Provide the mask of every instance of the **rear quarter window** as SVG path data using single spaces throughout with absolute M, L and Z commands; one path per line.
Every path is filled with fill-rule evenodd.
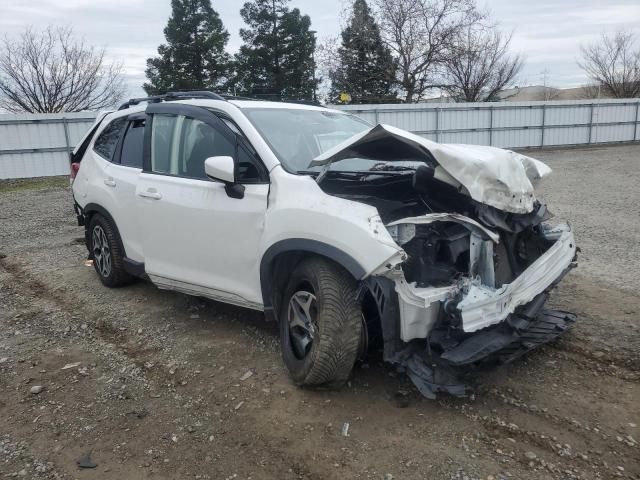
M 100 133 L 95 142 L 93 148 L 95 152 L 108 161 L 112 161 L 117 144 L 124 129 L 126 127 L 127 121 L 126 117 L 118 118 L 109 123 L 105 129 Z
M 142 168 L 143 164 L 143 150 L 145 123 L 145 120 L 135 120 L 130 123 L 123 139 L 120 161 L 121 165 L 137 168 Z

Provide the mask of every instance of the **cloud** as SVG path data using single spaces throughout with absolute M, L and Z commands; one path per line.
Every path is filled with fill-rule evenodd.
M 512 46 L 513 50 L 524 54 L 527 60 L 520 80 L 521 84 L 540 84 L 545 70 L 548 84 L 561 87 L 578 85 L 588 81 L 576 64 L 580 44 L 597 40 L 599 35 L 621 29 L 636 31 L 640 38 L 640 2 L 636 0 L 611 0 L 605 3 L 601 0 L 478 0 L 479 5 L 490 9 L 494 17 L 506 31 L 514 31 Z M 29 2 L 22 0 L 3 0 L 0 31 L 9 36 L 17 36 L 28 24 L 40 29 L 50 25 L 70 26 L 90 44 L 106 48 L 109 59 L 123 62 L 130 96 L 139 96 L 143 94 L 141 86 L 145 80 L 144 73 L 147 58 L 156 55 L 158 45 L 164 41 L 163 31 L 170 14 L 170 0 L 37 0 Z M 320 38 L 339 35 L 341 21 L 339 17 L 348 0 L 292 0 L 291 5 L 311 16 L 313 28 Z M 228 50 L 236 51 L 241 43 L 238 31 L 244 26 L 239 13 L 243 0 L 212 0 L 213 7 L 217 10 L 231 36 Z

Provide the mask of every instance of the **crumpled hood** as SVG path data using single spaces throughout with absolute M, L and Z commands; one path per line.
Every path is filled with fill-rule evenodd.
M 354 136 L 316 157 L 309 166 L 325 165 L 342 159 L 358 157 L 369 158 L 383 161 L 406 160 L 406 158 L 393 157 L 394 145 L 405 150 L 409 148 L 416 154 L 424 155 L 425 159 L 433 157 L 442 169 L 464 188 L 470 197 L 477 201 L 505 211 L 516 213 L 528 213 L 533 210 L 535 199 L 534 186 L 538 181 L 551 173 L 551 169 L 545 164 L 530 157 L 511 151 L 493 147 L 455 144 L 442 144 L 431 141 L 401 129 L 387 125 L 381 124 Z

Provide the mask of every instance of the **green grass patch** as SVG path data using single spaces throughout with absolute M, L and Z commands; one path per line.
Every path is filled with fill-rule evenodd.
M 0 180 L 0 194 L 21 191 L 39 190 L 55 188 L 69 188 L 69 178 L 68 174 L 63 176 L 42 177 L 26 179 L 12 179 Z

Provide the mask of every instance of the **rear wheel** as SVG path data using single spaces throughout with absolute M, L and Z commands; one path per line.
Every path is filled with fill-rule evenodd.
M 92 216 L 89 226 L 89 238 L 91 255 L 93 259 L 94 267 L 102 283 L 108 287 L 116 287 L 131 282 L 133 277 L 126 272 L 124 268 L 124 253 L 118 233 L 116 229 L 109 220 L 98 213 Z
M 280 317 L 280 335 L 283 358 L 293 380 L 297 385 L 339 387 L 347 380 L 358 356 L 362 331 L 362 312 L 356 298 L 356 282 L 350 274 L 337 265 L 320 258 L 309 258 L 301 262 L 294 270 L 285 290 Z

